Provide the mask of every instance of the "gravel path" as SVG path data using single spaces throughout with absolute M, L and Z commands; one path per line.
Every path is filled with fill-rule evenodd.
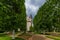
M 48 38 L 44 35 L 33 35 L 32 37 L 27 40 L 54 40 L 52 39 Z

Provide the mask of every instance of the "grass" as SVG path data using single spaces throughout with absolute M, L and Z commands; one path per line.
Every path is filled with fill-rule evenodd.
M 17 40 L 23 40 L 25 39 L 19 38 L 14 39 Z
M 11 40 L 11 38 L 7 36 L 2 36 L 4 37 L 0 37 L 0 40 Z
M 52 36 L 46 36 L 49 38 L 56 40 L 60 40 L 60 37 Z
M 0 40 L 12 40 L 11 37 L 0 37 Z M 15 38 L 15 40 L 23 40 L 25 39 L 19 38 Z
M 12 38 L 5 34 L 0 33 L 0 40 L 12 40 Z M 23 40 L 25 39 L 19 38 L 15 38 L 15 40 Z

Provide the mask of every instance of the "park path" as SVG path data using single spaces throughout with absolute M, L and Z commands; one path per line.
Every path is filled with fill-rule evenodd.
M 36 34 L 38 35 L 34 35 L 27 40 L 54 40 L 49 38 L 48 38 L 44 35 L 42 35 Z
M 20 34 L 17 34 L 16 36 L 15 34 L 15 37 L 24 38 L 22 39 L 29 40 L 52 40 L 54 39 L 47 38 L 46 35 L 36 34 L 31 35 L 33 36 L 23 36 L 25 35 L 17 36 L 18 35 Z M 11 34 L 10 36 L 12 36 Z
M 36 34 L 30 33 L 28 34 L 32 34 L 27 36 L 25 35 L 20 35 L 20 33 L 19 33 L 15 35 L 15 37 L 24 38 L 22 39 L 29 40 L 52 40 L 54 39 L 47 38 L 46 35 Z M 12 34 L 11 33 L 7 35 L 11 36 L 9 37 L 12 37 Z

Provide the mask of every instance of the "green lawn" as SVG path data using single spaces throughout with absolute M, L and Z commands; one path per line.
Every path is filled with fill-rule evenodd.
M 49 38 L 56 40 L 60 40 L 60 37 L 52 36 L 46 36 Z
M 9 36 L 4 34 L 0 34 L 0 40 L 12 40 L 10 36 L 9 38 Z M 23 40 L 25 39 L 19 38 L 14 39 L 17 40 Z
M 7 36 L 2 36 L 4 37 L 0 37 L 0 40 L 11 40 L 11 38 Z

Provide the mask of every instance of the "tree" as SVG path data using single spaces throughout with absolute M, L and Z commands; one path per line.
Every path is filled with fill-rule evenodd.
M 34 22 L 34 26 L 36 31 L 38 32 L 43 30 L 44 31 L 48 31 L 49 32 L 53 31 L 57 29 L 57 30 L 60 29 L 60 11 L 59 13 L 60 9 L 60 4 L 59 6 L 60 2 L 59 4 L 60 0 L 56 1 L 58 0 L 47 0 L 45 4 L 40 8 L 39 9 L 36 16 L 35 15 Z
M 24 3 L 26 1 L 22 0 L 0 0 L 0 27 L 1 29 L 0 30 L 10 31 L 14 30 L 13 31 L 18 29 L 18 28 L 22 29 L 20 30 L 25 32 L 26 30 L 26 13 L 25 9 L 26 11 Z

